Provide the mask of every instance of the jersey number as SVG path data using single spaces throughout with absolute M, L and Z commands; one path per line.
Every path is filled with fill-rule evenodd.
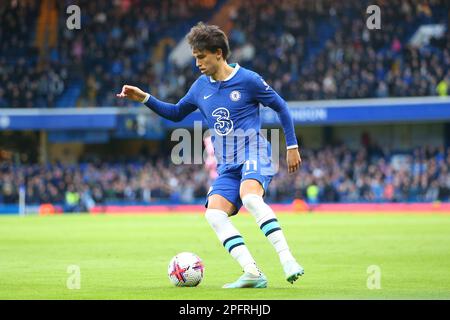
M 230 118 L 229 120 L 230 115 L 229 111 L 225 108 L 221 107 L 216 109 L 212 112 L 212 116 L 216 118 L 216 122 L 214 124 L 214 128 L 217 134 L 221 136 L 224 136 L 230 133 L 233 128 L 233 122 Z

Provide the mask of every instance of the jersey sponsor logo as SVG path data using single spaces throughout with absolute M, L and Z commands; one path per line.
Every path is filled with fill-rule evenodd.
M 239 91 L 235 90 L 230 93 L 230 98 L 231 100 L 237 102 L 235 101 L 239 101 L 241 97 L 241 93 Z
M 212 116 L 216 118 L 216 122 L 214 123 L 214 127 L 215 131 L 218 135 L 223 136 L 227 135 L 232 131 L 233 127 L 233 122 L 230 118 L 230 115 L 229 110 L 223 107 L 219 107 L 212 112 Z
M 212 96 L 214 94 L 209 94 L 211 95 L 204 95 L 203 99 L 204 97 L 204 101 L 205 100 Z

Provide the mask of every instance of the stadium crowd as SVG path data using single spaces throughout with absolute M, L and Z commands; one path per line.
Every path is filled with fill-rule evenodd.
M 328 202 L 426 202 L 450 200 L 450 148 L 421 147 L 408 154 L 393 154 L 378 147 L 361 148 L 353 152 L 343 145 L 316 150 L 303 149 L 302 156 L 304 162 L 298 174 L 288 175 L 285 161 L 280 161 L 280 169 L 270 185 L 267 195 L 268 202 L 290 202 L 296 199 L 303 199 L 312 204 Z M 17 203 L 19 186 L 26 186 L 26 203 L 53 203 L 64 204 L 67 210 L 85 210 L 95 205 L 118 203 L 202 203 L 212 180 L 210 175 L 203 165 L 175 165 L 167 158 L 160 157 L 152 160 L 132 162 L 112 163 L 99 161 L 81 162 L 77 165 L 22 165 L 16 166 L 6 162 L 0 163 L 0 203 Z
M 46 73 L 36 68 L 36 58 L 38 53 L 33 44 L 33 34 L 32 29 L 36 28 L 36 18 L 38 15 L 38 3 L 34 1 L 28 3 L 22 2 L 12 2 L 7 5 L 1 4 L 0 9 L 0 101 L 0 107 L 35 107 L 35 103 L 39 96 L 44 93 L 47 77 L 51 72 Z
M 152 50 L 162 35 L 181 29 L 193 19 L 204 18 L 206 13 L 217 4 L 217 0 L 171 0 L 167 1 L 151 0 L 124 0 L 114 1 L 102 0 L 96 1 L 82 0 L 48 1 L 47 13 L 55 10 L 58 16 L 57 23 L 44 30 L 44 33 L 53 34 L 56 44 L 40 45 L 38 40 L 39 24 L 50 23 L 41 19 L 43 2 L 36 0 L 12 1 L 0 5 L 0 77 L 2 84 L 0 91 L 0 107 L 21 108 L 43 107 L 108 106 L 124 104 L 115 98 L 115 93 L 126 81 L 147 88 L 163 79 L 155 79 L 154 68 L 161 74 L 165 73 L 156 62 Z M 65 9 L 71 5 L 78 5 L 81 13 L 81 30 L 70 30 L 66 25 L 68 14 Z M 81 83 L 81 95 L 73 105 L 66 105 L 71 100 L 59 101 L 70 87 Z
M 408 44 L 411 35 L 420 25 L 430 23 L 448 25 L 449 2 L 445 0 L 367 1 L 349 0 L 342 3 L 329 0 L 284 0 L 280 1 L 258 0 L 241 2 L 231 15 L 232 26 L 229 34 L 233 55 L 231 59 L 262 74 L 268 82 L 287 100 L 448 95 L 450 82 L 450 32 L 441 39 L 431 39 L 430 44 L 417 47 Z M 143 1 L 139 0 L 99 1 L 80 0 L 75 2 L 82 8 L 82 30 L 68 30 L 65 25 L 67 17 L 65 8 L 74 1 L 55 2 L 59 17 L 56 46 L 37 52 L 35 37 L 39 12 L 38 0 L 12 1 L 0 7 L 1 38 L 0 77 L 3 85 L 0 89 L 0 107 L 110 106 L 128 104 L 127 100 L 117 100 L 114 95 L 124 83 L 131 83 L 150 91 L 163 100 L 178 101 L 199 74 L 192 65 L 177 67 L 167 59 L 167 54 L 193 22 L 211 16 L 211 10 L 218 1 Z M 381 7 L 382 17 L 381 30 L 368 30 L 366 7 L 374 3 Z M 79 85 L 80 93 L 74 104 L 69 100 L 60 99 L 75 84 Z M 173 40 L 166 42 L 162 49 L 157 46 L 163 35 Z M 158 50 L 162 50 L 162 58 L 158 58 Z
M 438 95 L 437 86 L 442 81 L 450 82 L 450 38 L 449 33 L 440 41 L 433 41 L 431 45 L 416 47 L 408 44 L 409 39 L 421 24 L 440 23 L 447 25 L 450 3 L 446 1 L 369 1 L 352 0 L 340 2 L 332 1 L 281 1 L 274 5 L 273 2 L 261 0 L 255 3 L 245 1 L 233 17 L 234 25 L 230 38 L 237 48 L 243 47 L 253 54 L 243 55 L 248 59 L 245 63 L 264 76 L 268 82 L 287 100 L 303 100 L 382 97 L 423 96 Z M 368 5 L 380 5 L 382 17 L 381 30 L 369 30 L 366 25 Z M 441 94 L 449 94 L 447 90 Z

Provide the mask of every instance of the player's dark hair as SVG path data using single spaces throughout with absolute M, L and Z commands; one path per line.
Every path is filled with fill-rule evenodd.
M 218 26 L 214 25 L 207 25 L 200 21 L 198 24 L 191 28 L 190 32 L 186 36 L 189 44 L 192 48 L 200 51 L 207 50 L 211 52 L 216 52 L 219 47 L 222 51 L 222 55 L 225 60 L 229 57 L 230 51 L 228 39 L 226 35 Z

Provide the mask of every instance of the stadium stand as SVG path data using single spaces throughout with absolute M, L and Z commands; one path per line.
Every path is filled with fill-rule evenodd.
M 267 197 L 270 202 L 292 202 L 294 198 L 303 199 L 310 203 L 345 202 L 419 202 L 448 201 L 450 196 L 450 149 L 429 147 L 417 148 L 411 154 L 395 155 L 376 147 L 362 148 L 354 152 L 343 146 L 325 148 L 321 150 L 303 150 L 304 163 L 298 175 L 288 175 L 285 162 L 281 162 L 279 171 L 270 186 Z M 112 162 L 96 160 L 87 161 L 77 165 L 67 165 L 57 164 L 44 166 L 33 164 L 16 166 L 12 163 L 4 162 L 0 165 L 0 177 L 1 183 L 0 203 L 17 203 L 19 184 L 27 184 L 27 197 L 29 203 L 55 203 L 68 205 L 68 199 L 76 193 L 76 208 L 87 208 L 95 204 L 113 204 L 118 203 L 139 204 L 162 203 L 202 203 L 210 182 L 208 172 L 200 165 L 173 165 L 169 158 L 158 157 L 151 161 L 142 158 L 138 161 Z M 294 185 L 295 192 L 291 192 Z
M 448 23 L 449 2 L 444 0 L 422 1 L 367 1 L 351 0 L 341 4 L 331 0 L 309 1 L 258 1 L 236 3 L 230 18 L 229 36 L 234 55 L 232 59 L 259 72 L 287 100 L 448 95 L 450 56 L 448 31 L 443 39 L 433 39 L 426 45 L 416 46 L 409 44 L 412 36 L 420 25 Z M 167 54 L 183 36 L 194 21 L 205 20 L 227 1 L 118 1 L 111 5 L 109 1 L 75 1 L 82 9 L 82 32 L 72 32 L 64 27 L 67 16 L 62 3 L 49 0 L 39 2 L 29 0 L 9 3 L 1 11 L 2 52 L 0 64 L 4 86 L 0 91 L 0 107 L 57 107 L 80 106 L 111 106 L 131 103 L 115 99 L 114 95 L 125 81 L 146 88 L 163 100 L 178 101 L 199 73 L 194 66 L 176 67 L 168 60 Z M 383 13 L 383 33 L 370 32 L 365 26 L 366 7 L 370 4 L 379 4 Z M 20 32 L 14 32 L 19 25 Z

